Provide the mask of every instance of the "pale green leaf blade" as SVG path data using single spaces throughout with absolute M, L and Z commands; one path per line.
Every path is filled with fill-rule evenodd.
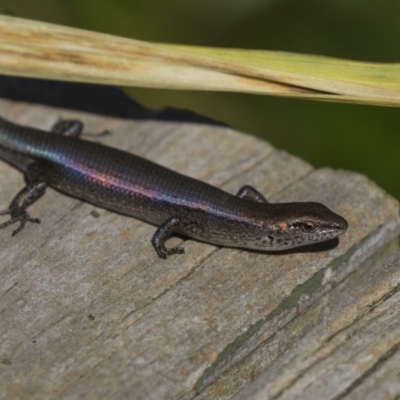
M 336 59 L 327 57 L 267 51 L 210 48 L 189 46 L 156 44 L 40 22 L 4 16 L 0 16 L 0 73 L 19 76 L 109 84 L 127 86 L 195 90 L 231 91 L 323 100 L 396 106 L 400 106 L 400 64 L 380 64 Z

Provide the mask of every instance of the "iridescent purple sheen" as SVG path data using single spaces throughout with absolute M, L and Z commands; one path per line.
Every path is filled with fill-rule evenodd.
M 235 196 L 208 184 L 170 170 L 150 161 L 123 151 L 81 139 L 18 126 L 0 118 L 0 157 L 29 174 L 28 164 L 32 159 L 41 172 L 41 178 L 49 185 L 67 194 L 111 210 L 141 219 L 160 226 L 159 231 L 166 230 L 165 237 L 170 235 L 169 229 L 200 240 L 221 245 L 266 250 L 279 250 L 330 239 L 339 235 L 347 229 L 347 222 L 341 217 L 319 203 L 285 203 L 273 204 L 256 201 L 252 198 Z

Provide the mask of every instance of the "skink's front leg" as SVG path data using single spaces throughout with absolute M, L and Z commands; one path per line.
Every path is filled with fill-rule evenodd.
M 177 231 L 182 222 L 179 217 L 171 217 L 164 222 L 157 230 L 152 239 L 152 243 L 156 251 L 160 258 L 165 258 L 170 255 L 175 254 L 180 254 L 184 253 L 184 249 L 180 247 L 174 247 L 168 250 L 165 246 L 165 242 L 173 233 Z
M 264 196 L 257 190 L 253 187 L 249 185 L 245 185 L 240 189 L 236 195 L 237 196 L 246 200 L 263 203 L 268 203 L 268 202 Z

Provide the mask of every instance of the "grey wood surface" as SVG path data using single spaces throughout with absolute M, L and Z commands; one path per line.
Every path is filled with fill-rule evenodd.
M 298 321 L 293 321 L 280 332 L 285 340 L 295 344 L 281 357 L 272 362 L 257 380 L 242 391 L 235 400 L 276 399 L 357 399 L 363 400 L 390 399 L 399 398 L 400 389 L 400 251 L 383 264 L 380 257 L 371 259 L 335 288 L 320 301 L 312 305 Z M 270 338 L 268 348 L 276 347 L 283 338 Z
M 245 135 L 228 128 L 203 125 L 146 121 L 129 121 L 1 100 L 1 114 L 16 122 L 47 129 L 59 118 L 81 118 L 90 132 L 112 129 L 113 135 L 95 140 L 139 154 L 178 171 L 234 192 L 247 183 L 256 187 L 272 201 L 320 201 L 347 218 L 350 228 L 335 247 L 329 245 L 315 246 L 305 251 L 271 254 L 224 248 L 189 240 L 184 243 L 186 253 L 160 261 L 149 242 L 156 228 L 146 223 L 110 212 L 50 190 L 31 209 L 31 215 L 42 219 L 41 225 L 30 225 L 16 237 L 11 237 L 12 228 L 0 231 L 0 399 L 163 399 L 230 398 L 246 388 L 252 396 L 275 396 L 289 387 L 280 373 L 266 382 L 263 371 L 281 363 L 289 378 L 297 382 L 303 376 L 316 385 L 322 378 L 303 372 L 301 358 L 312 357 L 319 342 L 323 346 L 329 331 L 320 340 L 316 329 L 330 318 L 334 322 L 325 325 L 334 332 L 338 325 L 335 318 L 361 320 L 368 308 L 355 277 L 368 281 L 366 263 L 377 259 L 378 263 L 395 249 L 389 245 L 399 233 L 398 203 L 365 177 L 355 173 L 325 169 L 315 170 L 309 164 L 249 135 Z M 23 184 L 21 173 L 0 162 L 0 208 L 5 208 Z M 372 295 L 379 304 L 379 295 L 393 286 L 392 275 L 380 274 L 375 265 L 382 289 Z M 293 354 L 297 362 L 292 373 L 284 367 L 285 359 Z M 335 301 L 349 301 L 331 314 Z M 300 341 L 308 334 L 311 339 L 303 346 Z M 179 243 L 181 238 L 172 238 L 170 245 Z M 277 390 L 269 392 L 271 383 Z

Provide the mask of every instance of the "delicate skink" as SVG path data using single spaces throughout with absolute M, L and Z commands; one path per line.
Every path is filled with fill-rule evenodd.
M 0 225 L 1 229 L 19 221 L 20 225 L 12 234 L 20 232 L 28 222 L 40 222 L 30 217 L 26 209 L 43 195 L 47 186 L 101 207 L 144 220 L 159 226 L 151 241 L 158 255 L 163 258 L 175 253 L 184 253 L 181 247 L 166 248 L 165 242 L 174 232 L 193 238 L 218 245 L 270 251 L 281 250 L 332 239 L 345 232 L 348 226 L 346 220 L 323 205 L 315 202 L 281 203 L 271 204 L 255 189 L 247 185 L 241 188 L 236 196 L 203 182 L 183 175 L 133 154 L 79 138 L 83 128 L 81 121 L 67 120 L 56 123 L 51 132 L 20 126 L 0 118 L 0 157 L 25 173 L 27 184 L 15 197 L 8 208 L 0 213 L 10 215 L 10 219 Z

